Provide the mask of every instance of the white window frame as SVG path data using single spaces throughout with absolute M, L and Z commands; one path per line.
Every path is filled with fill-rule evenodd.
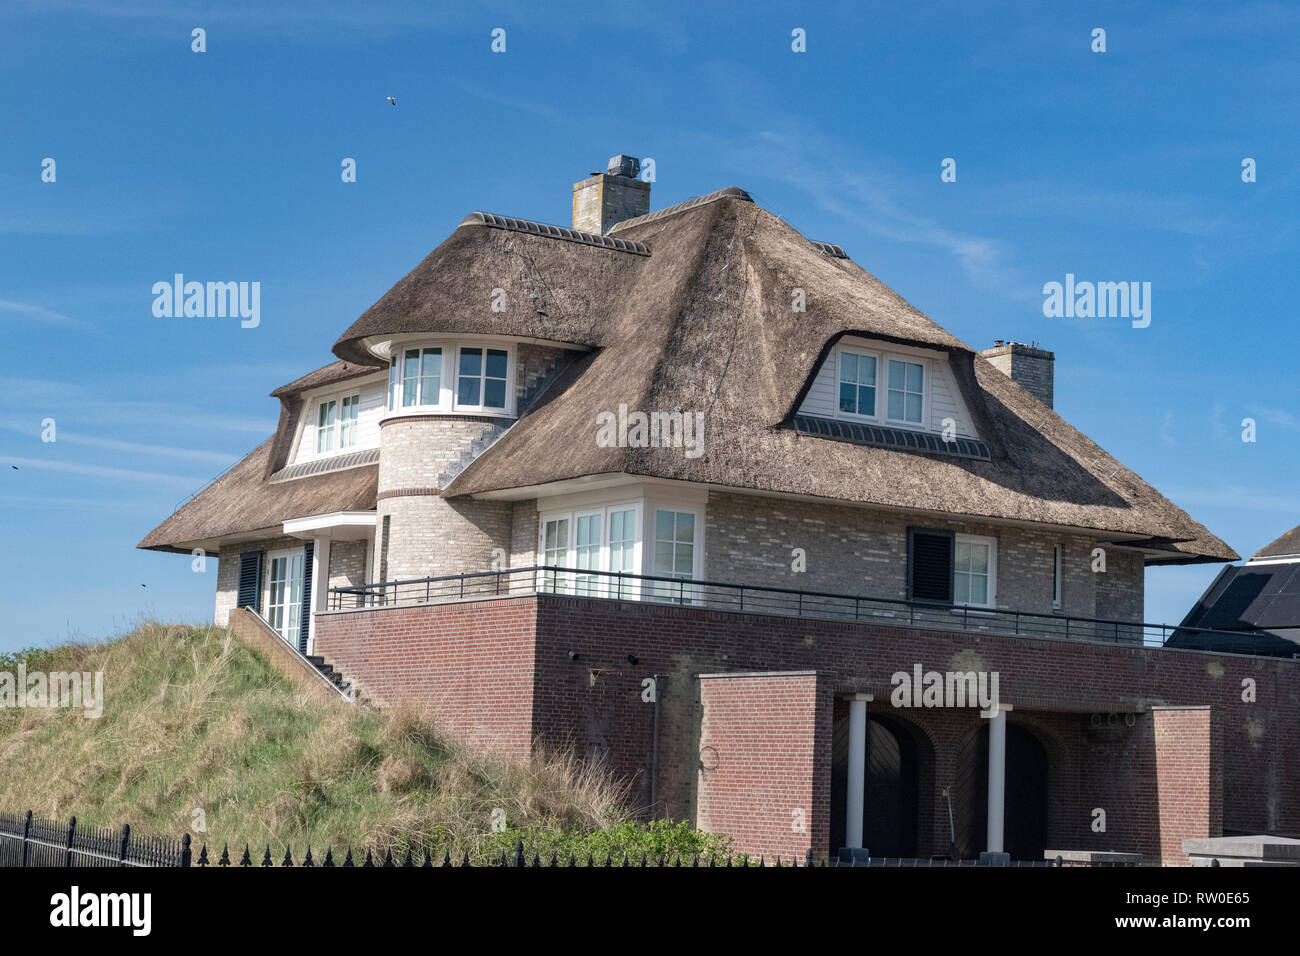
M 537 549 L 538 565 L 547 565 L 545 541 L 546 525 L 553 521 L 567 519 L 569 523 L 564 559 L 559 565 L 564 568 L 577 569 L 577 531 L 579 518 L 597 516 L 601 518 L 601 536 L 597 567 L 586 570 L 592 574 L 606 574 L 610 568 L 610 513 L 632 511 L 635 534 L 633 549 L 633 573 L 640 575 L 644 558 L 642 523 L 642 504 L 638 501 L 624 501 L 606 505 L 550 511 L 539 514 Z M 620 587 L 607 577 L 598 577 L 596 581 L 584 587 L 577 587 L 579 574 L 571 573 L 560 575 L 541 571 L 538 576 L 538 590 L 587 597 L 618 597 L 632 599 L 639 599 L 641 582 L 635 579 Z
M 1063 605 L 1063 546 L 1056 543 L 1053 547 L 1053 595 L 1052 606 L 1054 610 L 1060 610 Z
M 451 394 L 448 384 L 448 344 L 439 342 L 412 342 L 394 346 L 390 355 L 389 378 L 387 397 L 389 415 L 409 414 L 432 410 L 448 410 L 451 406 Z M 438 401 L 434 403 L 419 403 L 403 406 L 405 390 L 404 365 L 407 351 L 415 351 L 420 354 L 418 373 L 414 380 L 418 383 L 427 377 L 424 373 L 424 353 L 428 349 L 439 349 Z
M 656 577 L 660 576 L 655 566 L 654 546 L 657 541 L 657 517 L 660 510 L 676 514 L 689 513 L 693 515 L 692 566 L 691 579 L 701 580 L 704 557 L 704 526 L 705 508 L 700 506 L 671 500 L 663 501 L 652 501 L 648 507 L 645 528 L 646 545 L 644 549 L 646 574 Z M 702 596 L 698 587 L 682 587 L 677 590 L 678 596 L 665 598 L 655 590 L 673 587 L 658 581 L 647 582 L 648 597 L 655 600 L 666 600 L 671 603 L 692 604 L 702 603 Z
M 884 359 L 882 353 L 872 351 L 856 347 L 841 346 L 837 351 L 835 358 L 834 393 L 834 406 L 837 417 L 848 420 L 879 421 L 878 411 L 881 400 L 881 376 Z M 842 358 L 844 354 L 852 354 L 860 358 L 865 357 L 874 359 L 876 370 L 875 403 L 871 414 L 864 414 L 860 412 L 845 412 L 840 407 L 839 396 L 841 380 Z
M 515 353 L 513 347 L 507 343 L 485 343 L 469 341 L 458 341 L 453 345 L 454 355 L 452 390 L 451 397 L 453 410 L 459 412 L 509 416 L 513 415 L 514 410 L 515 372 Z M 462 404 L 459 400 L 461 371 L 461 353 L 466 349 L 482 349 L 482 373 L 477 377 L 480 383 L 478 404 Z M 506 352 L 505 406 L 487 406 L 482 403 L 486 392 L 487 370 L 487 354 L 489 350 Z
M 953 590 L 953 605 L 959 607 L 994 609 L 997 604 L 997 541 L 995 537 L 959 533 L 954 535 L 953 566 L 954 581 Z M 956 586 L 955 581 L 958 571 L 955 566 L 956 560 L 956 547 L 957 543 L 984 545 L 988 546 L 988 578 L 987 601 L 983 603 L 956 601 Z
M 884 353 L 883 385 L 877 385 L 877 399 L 878 407 L 882 400 L 884 405 L 882 418 L 886 421 L 906 428 L 930 430 L 930 386 L 931 372 L 929 361 L 925 358 L 894 353 Z M 920 366 L 922 375 L 922 388 L 920 393 L 922 404 L 920 421 L 914 422 L 904 418 L 900 419 L 890 417 L 888 410 L 889 378 L 889 362 L 898 362 Z M 878 383 L 882 377 L 880 366 L 877 372 Z M 905 388 L 903 394 L 909 394 Z
M 291 640 L 287 634 L 289 621 L 288 610 L 292 605 L 290 601 L 292 581 L 290 578 L 286 590 L 285 611 L 286 615 L 284 632 L 276 627 L 272 622 L 272 614 L 271 610 L 274 584 L 273 571 L 274 561 L 283 558 L 288 560 L 287 568 L 292 568 L 292 561 L 295 556 L 300 557 L 303 563 L 302 575 L 300 581 L 299 610 L 298 622 L 300 627 L 301 618 L 302 598 L 301 587 L 305 585 L 306 567 L 306 551 L 303 547 L 271 550 L 267 554 L 265 560 L 266 595 L 264 605 L 266 609 L 266 621 L 286 643 L 297 649 L 301 634 L 295 634 L 296 640 Z
M 314 443 L 312 455 L 314 459 L 330 457 L 358 447 L 361 404 L 361 392 L 357 390 L 323 396 L 316 401 L 313 423 L 314 431 Z M 354 426 L 352 431 L 353 439 L 352 443 L 346 447 L 342 445 L 343 431 L 343 412 L 344 402 L 348 399 L 355 399 L 356 417 L 351 420 Z M 334 407 L 333 420 L 326 430 L 321 427 L 320 422 L 321 410 L 332 403 Z M 330 436 L 328 448 L 321 450 L 321 438 L 327 431 Z

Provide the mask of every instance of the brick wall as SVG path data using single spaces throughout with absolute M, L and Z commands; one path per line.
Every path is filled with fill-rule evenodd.
M 469 604 L 331 614 L 318 617 L 317 646 L 347 655 L 344 673 L 379 683 L 386 699 L 427 701 L 462 727 L 509 710 L 513 752 L 525 752 L 532 734 L 555 744 L 573 744 L 581 756 L 600 758 L 633 783 L 634 803 L 649 807 L 650 775 L 657 759 L 656 793 L 661 812 L 674 818 L 696 818 L 702 705 L 697 675 L 730 671 L 816 671 L 831 697 L 864 690 L 923 739 L 929 754 L 921 770 L 918 852 L 922 856 L 948 848 L 948 823 L 941 788 L 956 785 L 981 720 L 971 711 L 890 708 L 891 675 L 920 663 L 927 670 L 998 671 L 1001 698 L 1015 707 L 1008 720 L 1034 731 L 1049 756 L 1050 842 L 1059 848 L 1157 852 L 1175 836 L 1159 829 L 1161 803 L 1148 803 L 1143 788 L 1161 773 L 1150 734 L 1151 706 L 1207 706 L 1222 725 L 1222 826 L 1232 831 L 1300 834 L 1300 663 L 1177 651 L 750 615 L 662 605 L 546 595 Z M 654 708 L 640 699 L 643 679 L 661 674 L 657 758 L 654 754 Z M 813 806 L 830 806 L 830 773 L 816 780 Z M 1091 809 L 1107 807 L 1110 825 L 1106 834 L 1091 831 Z M 493 673 L 479 701 L 471 688 L 485 667 Z M 1243 703 L 1241 681 L 1254 678 L 1259 699 Z M 524 717 L 517 699 L 524 674 L 530 683 Z M 771 854 L 777 847 L 754 844 L 742 848 Z M 460 688 L 450 696 L 438 690 L 441 681 Z M 1127 713 L 1137 714 L 1132 729 L 1123 725 Z M 1113 711 L 1119 730 L 1106 731 Z M 830 761 L 829 733 L 821 757 Z
M 218 561 L 214 619 L 215 625 L 224 626 L 229 622 L 229 614 L 237 606 L 240 553 L 260 550 L 266 552 L 273 550 L 303 548 L 305 544 L 304 540 L 289 536 L 244 542 L 228 546 L 221 554 Z M 261 613 L 265 613 L 266 597 L 269 586 L 269 558 L 264 555 L 262 574 L 262 589 L 257 610 Z
M 729 834 L 740 847 L 762 847 L 788 861 L 802 857 L 809 848 L 819 855 L 827 844 L 827 794 L 817 781 L 828 772 L 831 695 L 820 692 L 815 672 L 796 674 L 712 675 L 700 677 L 701 722 L 697 825 L 704 830 Z
M 934 527 L 997 539 L 996 605 L 999 609 L 1046 614 L 1053 613 L 1053 545 L 1063 545 L 1061 614 L 1142 621 L 1144 568 L 1139 554 L 1107 548 L 1107 572 L 1093 573 L 1091 552 L 1098 544 L 1092 537 L 943 519 L 911 518 L 881 510 L 710 492 L 706 520 L 706 578 L 711 580 L 905 600 L 908 526 Z M 793 548 L 805 549 L 806 572 L 792 571 Z
M 359 586 L 366 583 L 367 548 L 371 547 L 368 540 L 335 540 L 330 543 L 329 566 L 329 588 Z

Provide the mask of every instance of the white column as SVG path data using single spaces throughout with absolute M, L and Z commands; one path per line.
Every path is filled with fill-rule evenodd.
M 309 620 L 308 653 L 314 653 L 314 642 L 316 626 L 316 614 L 327 610 L 328 606 L 329 573 L 331 537 L 315 537 L 314 542 L 312 566 L 312 613 Z
M 848 757 L 846 827 L 845 846 L 851 848 L 863 848 L 863 821 L 865 805 L 865 785 L 867 721 L 866 703 L 873 698 L 866 694 L 857 694 L 849 699 L 849 752 Z
M 1005 761 L 1006 727 L 1006 709 L 1000 708 L 989 720 L 987 848 L 988 852 L 1003 853 L 1004 831 Z

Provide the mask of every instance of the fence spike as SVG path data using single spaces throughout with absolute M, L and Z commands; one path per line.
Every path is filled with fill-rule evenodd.
M 464 854 L 462 865 L 465 867 L 471 867 L 470 857 L 467 849 Z
M 813 850 L 810 846 L 806 851 L 805 858 L 805 863 L 806 867 L 810 867 L 814 866 L 814 855 Z
M 330 868 L 334 868 L 335 864 L 332 855 L 332 845 L 327 847 L 327 853 L 322 865 L 323 867 Z
M 761 868 L 765 866 L 765 859 L 761 854 L 760 858 L 760 862 L 759 867 Z
M 451 867 L 452 865 L 449 849 L 448 847 L 444 852 L 444 857 L 442 863 L 442 867 Z M 467 850 L 466 853 L 467 856 Z
M 430 851 L 426 846 L 424 862 L 421 867 L 427 868 L 431 868 L 432 866 Z
M 264 867 L 271 867 L 273 864 L 269 850 L 269 843 L 266 847 L 265 854 L 261 866 Z
M 522 840 L 518 840 L 515 850 L 515 856 L 514 867 L 519 868 L 525 866 L 524 850 L 523 847 Z
M 246 845 L 242 859 L 239 865 L 245 867 L 251 866 L 252 865 L 248 843 Z
M 404 868 L 410 868 L 414 867 L 411 850 L 409 846 L 408 846 L 402 866 Z
M 282 867 L 293 867 L 294 865 L 290 852 L 290 848 L 286 844 L 286 852 L 283 860 L 281 864 Z
M 303 867 L 313 867 L 316 865 L 313 861 L 310 845 L 308 844 L 303 862 Z
M 699 865 L 699 858 L 698 853 L 694 855 L 692 863 L 692 867 L 697 868 Z
M 201 868 L 205 867 L 209 865 L 208 854 L 206 843 L 203 843 L 200 854 L 196 865 Z
M 574 853 L 571 851 L 569 860 L 569 864 L 568 864 L 570 868 L 575 868 L 577 865 Z
M 782 867 L 781 860 L 779 854 L 776 856 L 775 867 L 780 868 Z
M 223 846 L 223 852 L 218 862 L 218 866 L 225 867 L 229 867 L 231 863 L 228 852 L 228 843 Z
M 355 865 L 351 848 L 349 847 L 346 852 L 346 857 L 343 866 L 346 867 L 355 867 Z

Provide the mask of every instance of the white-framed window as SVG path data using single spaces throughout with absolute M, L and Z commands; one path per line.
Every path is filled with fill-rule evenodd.
M 360 393 L 322 400 L 318 406 L 316 434 L 316 454 L 323 454 L 356 446 L 357 440 L 357 421 L 360 405 Z
M 508 406 L 510 354 L 507 349 L 476 346 L 462 346 L 459 350 L 455 404 L 457 409 L 476 410 L 495 410 L 504 411 Z
M 295 647 L 299 644 L 302 610 L 302 596 L 304 581 L 305 549 L 272 551 L 268 556 L 267 622 L 284 640 Z
M 921 362 L 908 361 L 898 358 L 889 358 L 888 363 L 887 404 L 887 420 L 919 425 L 924 421 L 925 367 Z
M 839 375 L 838 408 L 841 413 L 866 417 L 876 417 L 876 407 L 877 359 L 874 355 L 843 349 L 839 357 Z
M 652 575 L 687 580 L 697 578 L 696 544 L 697 513 L 689 510 L 657 509 L 655 513 Z M 694 589 L 656 580 L 653 590 L 656 599 L 691 604 L 695 598 Z
M 635 578 L 614 578 L 606 572 L 622 572 L 634 575 L 640 572 L 640 507 L 632 502 L 602 507 L 541 515 L 538 553 L 541 566 L 574 570 L 561 572 L 547 571 L 542 573 L 540 587 L 547 591 L 595 596 L 635 598 L 640 592 L 640 581 Z
M 442 387 L 444 354 L 442 347 L 414 347 L 398 349 L 390 358 L 389 383 L 389 409 L 408 408 L 435 408 L 444 406 L 444 396 Z
M 1061 609 L 1063 594 L 1062 590 L 1063 552 L 1062 544 L 1053 545 L 1053 590 L 1052 607 L 1056 610 Z
M 996 538 L 959 534 L 954 539 L 953 582 L 953 592 L 954 604 L 976 607 L 993 607 L 996 602 Z

